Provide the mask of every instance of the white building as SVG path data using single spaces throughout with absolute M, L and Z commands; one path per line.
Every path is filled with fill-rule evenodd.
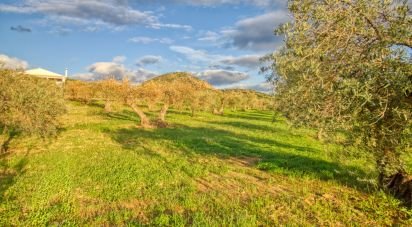
M 56 82 L 56 84 L 60 85 L 64 84 L 67 78 L 67 68 L 65 71 L 65 73 L 66 75 L 62 75 L 57 73 L 52 72 L 42 68 L 34 68 L 36 69 L 27 70 L 26 69 L 25 74 L 32 76 L 39 77 L 37 78 L 42 78 L 50 80 L 55 80 Z

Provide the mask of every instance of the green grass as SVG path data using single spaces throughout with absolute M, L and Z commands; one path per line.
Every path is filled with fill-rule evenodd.
M 38 226 L 47 225 L 151 225 L 243 226 L 288 224 L 293 225 L 356 225 L 365 226 L 411 224 L 410 211 L 400 206 L 398 201 L 376 189 L 374 166 L 369 157 L 357 153 L 353 150 L 330 144 L 324 144 L 314 139 L 315 134 L 312 130 L 292 128 L 281 119 L 271 124 L 272 114 L 268 112 L 229 112 L 223 116 L 215 116 L 204 112 L 192 118 L 188 113 L 172 112 L 167 116 L 172 127 L 160 129 L 143 129 L 135 127 L 138 118 L 127 109 L 105 115 L 100 105 L 88 106 L 70 102 L 68 114 L 63 119 L 63 126 L 56 138 L 42 140 L 30 137 L 13 139 L 9 146 L 9 153 L 0 158 L 0 225 Z

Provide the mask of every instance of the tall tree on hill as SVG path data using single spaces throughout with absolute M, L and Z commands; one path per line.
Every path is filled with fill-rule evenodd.
M 321 128 L 328 132 L 347 130 L 349 139 L 358 148 L 374 154 L 379 175 L 379 185 L 412 204 L 412 185 L 403 166 L 401 155 L 408 150 L 407 146 L 412 142 L 412 66 L 411 62 L 412 42 L 412 17 L 406 1 L 381 0 L 291 0 L 288 5 L 293 17 L 293 22 L 280 27 L 277 32 L 285 34 L 286 46 L 272 56 L 274 72 L 270 79 L 277 83 L 277 106 L 293 123 Z

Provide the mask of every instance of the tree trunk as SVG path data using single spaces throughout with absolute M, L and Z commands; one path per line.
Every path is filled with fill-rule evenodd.
M 130 104 L 130 106 L 137 115 L 139 116 L 140 120 L 140 126 L 144 127 L 142 128 L 147 128 L 151 127 L 150 121 L 149 119 L 143 111 L 138 107 L 134 104 Z
M 324 141 L 324 137 L 325 133 L 324 135 L 324 129 L 322 128 L 320 128 L 317 133 L 317 139 L 320 141 Z
M 191 107 L 190 110 L 191 108 L 191 117 L 194 117 L 195 115 L 195 108 Z
M 215 107 L 213 110 L 213 114 L 218 115 L 223 115 L 223 111 L 221 110 L 218 111 Z
M 222 115 L 224 114 L 224 107 L 222 106 L 219 110 L 219 114 Z
M 153 104 L 152 103 L 148 103 L 147 105 L 148 109 L 151 113 L 152 110 L 153 112 L 154 110 L 155 109 Z
M 3 153 L 7 152 L 9 148 L 9 145 L 12 139 L 18 134 L 17 132 L 13 130 L 9 130 L 7 126 L 4 126 L 2 134 L 0 134 L 0 154 Z
M 169 104 L 165 103 L 164 104 L 161 109 L 159 113 L 159 117 L 158 118 L 161 122 L 165 122 L 166 113 L 167 113 L 169 106 Z
M 106 100 L 104 108 L 104 111 L 108 113 L 108 112 L 112 112 L 112 104 L 110 100 Z
M 7 126 L 4 126 L 2 133 L 0 135 L 0 154 L 4 152 L 6 147 L 6 144 L 8 140 L 9 134 L 8 135 L 8 130 Z
M 412 176 L 408 175 L 404 169 L 402 164 L 398 153 L 392 149 L 385 149 L 380 156 L 377 161 L 377 165 L 379 173 L 379 177 L 378 181 L 380 188 L 384 189 L 390 193 L 395 197 L 401 200 L 406 206 L 411 207 L 412 205 Z

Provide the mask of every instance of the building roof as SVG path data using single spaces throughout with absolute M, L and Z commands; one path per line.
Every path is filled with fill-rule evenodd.
M 62 75 L 57 73 L 52 72 L 42 68 L 37 68 L 33 69 L 25 71 L 25 74 L 34 76 L 38 77 L 51 78 L 58 78 L 65 79 L 65 76 Z

